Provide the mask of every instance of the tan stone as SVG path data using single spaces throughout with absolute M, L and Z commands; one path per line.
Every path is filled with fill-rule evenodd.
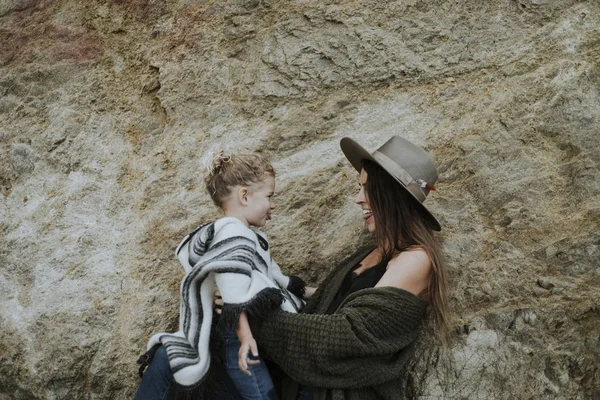
M 391 1 L 333 2 L 147 0 L 129 1 L 0 1 L 0 399 L 131 399 L 138 382 L 135 362 L 151 333 L 177 326 L 178 287 L 182 272 L 172 252 L 182 236 L 199 224 L 218 215 L 202 188 L 203 160 L 214 149 L 259 151 L 273 159 L 278 174 L 275 218 L 267 228 L 275 257 L 286 272 L 303 275 L 316 284 L 339 260 L 369 239 L 363 232 L 358 208 L 353 203 L 358 178 L 337 147 L 340 138 L 348 135 L 373 150 L 395 133 L 418 143 L 430 152 L 441 170 L 438 188 L 427 201 L 444 227 L 440 234 L 452 283 L 451 293 L 457 331 L 454 347 L 438 360 L 433 356 L 424 359 L 431 367 L 422 388 L 428 398 L 596 398 L 600 392 L 598 357 L 600 221 L 599 47 L 600 7 L 595 1 Z

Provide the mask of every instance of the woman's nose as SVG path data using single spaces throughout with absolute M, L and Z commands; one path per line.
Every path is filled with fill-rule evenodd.
M 364 202 L 364 196 L 363 191 L 361 188 L 355 198 L 355 202 L 356 204 L 360 204 Z

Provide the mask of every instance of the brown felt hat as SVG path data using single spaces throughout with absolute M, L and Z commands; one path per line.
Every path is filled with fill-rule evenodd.
M 394 136 L 371 154 L 355 141 L 346 137 L 341 139 L 340 146 L 345 155 L 356 170 L 360 172 L 362 168 L 362 160 L 369 160 L 380 166 L 404 187 L 412 197 L 416 199 L 432 228 L 437 231 L 441 230 L 440 224 L 427 208 L 422 204 L 433 187 L 438 178 L 437 170 L 431 158 L 423 149 L 407 140 L 398 136 Z

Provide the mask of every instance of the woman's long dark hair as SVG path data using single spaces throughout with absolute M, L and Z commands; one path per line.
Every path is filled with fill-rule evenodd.
M 429 326 L 436 337 L 446 345 L 449 331 L 449 309 L 446 291 L 446 276 L 440 249 L 432 228 L 429 217 L 423 210 L 423 206 L 409 194 L 407 190 L 380 166 L 368 160 L 363 160 L 363 167 L 367 174 L 366 193 L 373 215 L 375 223 L 375 238 L 377 246 L 382 250 L 382 259 L 388 261 L 401 252 L 413 248 L 421 248 L 428 254 L 432 265 L 427 289 L 425 295 L 431 306 L 431 317 Z

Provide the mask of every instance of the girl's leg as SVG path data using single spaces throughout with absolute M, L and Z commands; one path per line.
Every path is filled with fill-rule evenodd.
M 296 400 L 312 400 L 314 399 L 313 392 L 313 388 L 311 387 L 301 386 Z
M 241 371 L 238 366 L 238 352 L 240 347 L 240 343 L 234 331 L 227 330 L 225 335 L 226 353 L 226 363 L 227 371 L 234 384 L 242 396 L 246 400 L 278 400 L 271 377 L 265 364 L 261 360 L 260 364 L 248 366 L 253 376 L 248 376 Z
M 142 381 L 136 393 L 134 400 L 165 400 L 174 382 L 173 375 L 169 365 L 166 351 L 163 346 L 160 346 L 155 353 L 153 358 L 143 376 Z

